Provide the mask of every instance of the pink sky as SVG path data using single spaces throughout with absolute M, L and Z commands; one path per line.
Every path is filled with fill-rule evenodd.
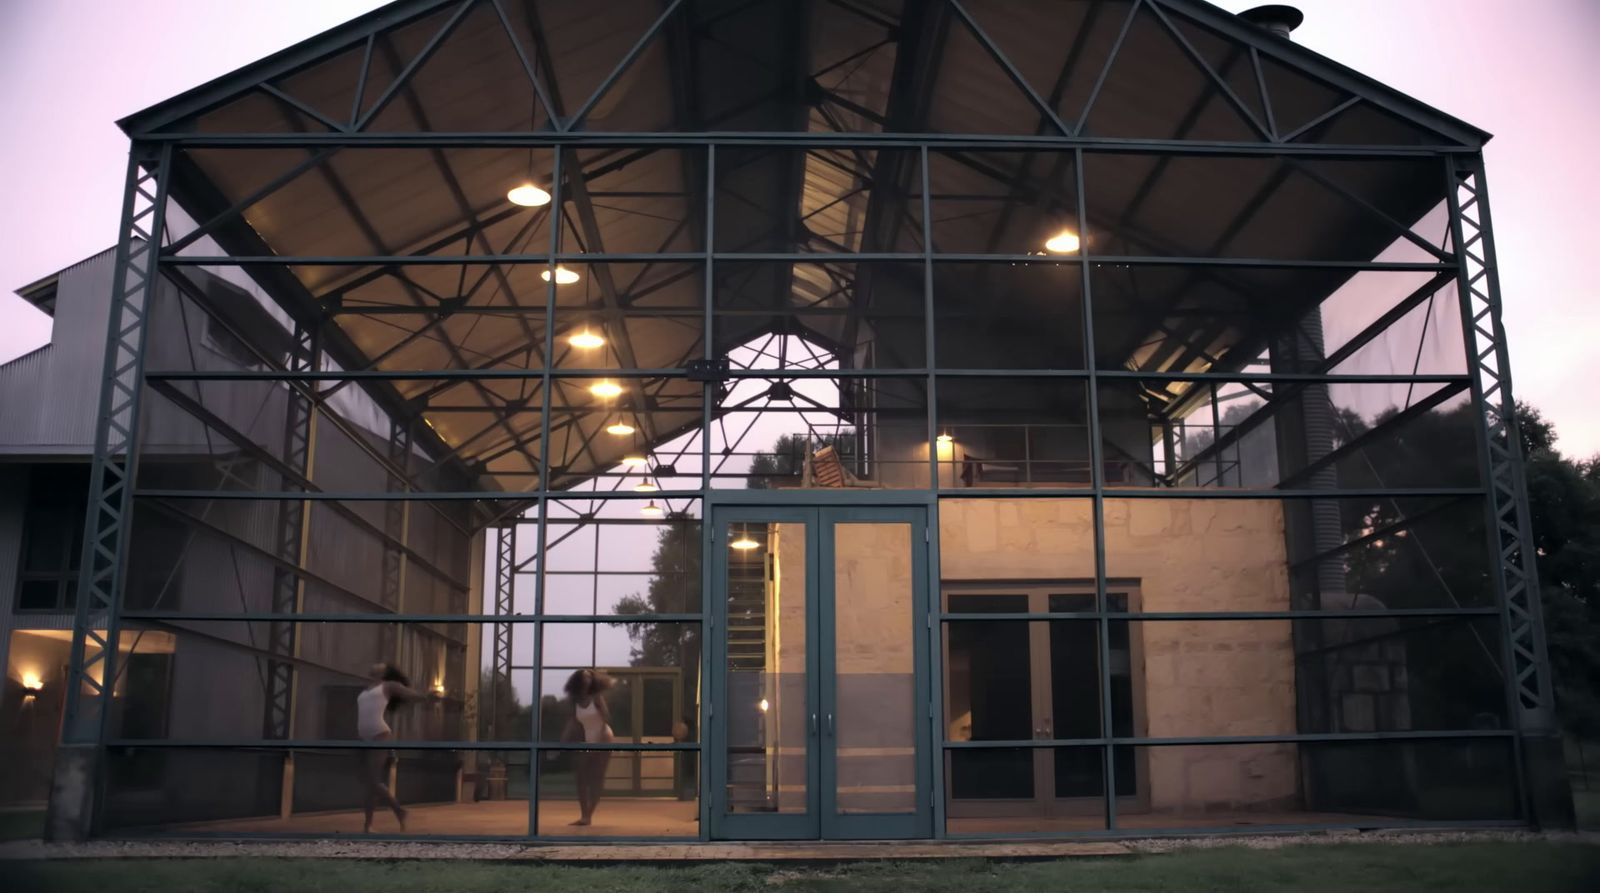
M 1588 403 L 1587 374 L 1600 330 L 1600 294 L 1584 270 L 1600 242 L 1600 183 L 1588 146 L 1600 145 L 1600 53 L 1600 2 L 1580 0 L 1298 0 L 1308 19 L 1295 40 L 1496 135 L 1487 151 L 1507 322 L 1518 396 L 1538 406 L 1557 424 L 1563 450 L 1579 456 L 1600 452 L 1600 415 Z M 0 223 L 0 362 L 47 342 L 50 321 L 9 292 L 114 243 L 127 143 L 113 121 L 383 4 L 369 0 L 276 0 L 270 3 L 227 3 L 175 0 L 64 2 L 53 0 L 4 0 L 0 9 L 0 165 L 9 171 L 7 209 Z M 1218 5 L 1236 12 L 1258 4 L 1252 0 L 1225 0 Z

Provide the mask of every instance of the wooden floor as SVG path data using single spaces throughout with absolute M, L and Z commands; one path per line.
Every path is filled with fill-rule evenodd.
M 538 835 L 562 837 L 668 837 L 695 838 L 699 837 L 698 802 L 650 798 L 613 797 L 602 800 L 589 826 L 572 826 L 580 815 L 575 801 L 557 800 L 541 802 Z M 526 799 L 412 806 L 409 810 L 404 834 L 422 837 L 451 836 L 529 836 L 528 805 Z M 287 818 L 255 818 L 187 824 L 172 830 L 218 833 L 317 835 L 361 835 L 364 816 L 359 810 L 297 815 Z M 392 814 L 386 811 L 374 814 L 373 833 L 391 837 L 403 833 Z
M 589 826 L 571 825 L 579 816 L 575 801 L 553 800 L 540 803 L 538 837 L 591 837 L 686 838 L 702 849 L 716 849 L 716 845 L 699 843 L 698 802 L 658 798 L 608 797 L 602 801 Z M 527 800 L 508 800 L 412 806 L 404 833 L 391 814 L 382 811 L 375 816 L 373 834 L 387 836 L 529 837 Z M 1244 830 L 1261 826 L 1384 824 L 1383 818 L 1344 814 L 1292 812 L 1118 814 L 1119 831 L 1190 828 L 1202 831 L 1230 828 Z M 175 832 L 267 834 L 340 837 L 361 835 L 363 816 L 359 811 L 343 811 L 278 818 L 255 818 L 186 824 L 168 829 Z M 1003 837 L 1038 832 L 1072 833 L 1104 831 L 1104 820 L 1098 816 L 950 818 L 947 827 L 951 834 Z M 928 842 L 926 846 L 945 847 L 950 844 Z

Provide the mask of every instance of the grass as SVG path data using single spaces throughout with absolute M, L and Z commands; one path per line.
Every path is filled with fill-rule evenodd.
M 905 863 L 862 863 L 820 868 L 721 863 L 675 867 L 641 866 L 576 867 L 497 862 L 306 860 L 282 859 L 100 860 L 0 863 L 8 891 L 154 891 L 334 891 L 346 893 L 405 891 L 580 890 L 586 893 L 633 893 L 637 891 L 693 890 L 697 893 L 914 890 L 957 893 L 1049 891 L 1201 891 L 1292 890 L 1298 893 L 1354 890 L 1369 893 L 1396 891 L 1512 891 L 1529 893 L 1600 890 L 1600 846 L 1548 842 L 1477 842 L 1428 845 L 1372 844 L 1302 845 L 1270 850 L 1223 847 L 1124 857 L 1096 857 L 1050 862 L 1004 863 L 970 860 Z

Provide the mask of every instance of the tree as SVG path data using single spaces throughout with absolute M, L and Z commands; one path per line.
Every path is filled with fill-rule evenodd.
M 532 729 L 532 705 L 523 706 L 509 677 L 497 676 L 492 670 L 484 669 L 481 675 L 476 708 L 479 740 L 485 741 L 521 739 Z
M 1556 435 L 1552 427 L 1535 408 L 1518 404 L 1518 418 L 1526 464 L 1527 485 L 1548 648 L 1560 718 L 1566 730 L 1584 739 L 1600 738 L 1600 455 L 1581 462 L 1567 459 L 1555 448 Z
M 789 479 L 797 479 L 802 475 L 808 446 L 813 453 L 824 446 L 833 446 L 847 466 L 853 462 L 857 441 L 852 433 L 841 433 L 816 435 L 808 439 L 805 435 L 785 434 L 780 436 L 770 450 L 757 452 L 753 457 L 748 474 L 747 487 L 751 489 L 773 489 Z

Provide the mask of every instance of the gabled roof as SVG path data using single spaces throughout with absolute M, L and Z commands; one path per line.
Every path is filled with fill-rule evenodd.
M 923 178 L 934 213 L 925 230 L 936 253 L 1029 254 L 1078 210 L 1081 174 L 1087 243 L 1096 255 L 1205 258 L 1214 272 L 1161 283 L 1157 302 L 1107 302 L 1122 315 L 1095 321 L 1097 361 L 1150 375 L 1241 368 L 1261 354 L 1264 324 L 1294 318 L 1334 292 L 1357 266 L 1397 243 L 1425 266 L 1442 259 L 1443 235 L 1417 226 L 1442 201 L 1443 169 L 1432 150 L 1474 151 L 1488 135 L 1204 3 L 1187 0 L 847 0 L 403 0 L 121 122 L 130 135 L 200 133 L 216 145 L 183 145 L 173 154 L 168 188 L 206 238 L 173 233 L 167 274 L 245 256 L 259 285 L 302 321 L 324 322 L 324 345 L 339 368 L 397 373 L 472 369 L 513 373 L 503 378 L 371 381 L 386 407 L 416 407 L 445 444 L 509 490 L 540 474 L 561 487 L 611 466 L 637 445 L 600 435 L 626 413 L 646 444 L 661 444 L 702 419 L 700 384 L 675 371 L 703 354 L 722 356 L 774 332 L 832 351 L 841 369 L 912 369 L 949 363 L 925 355 L 922 322 Z M 960 323 L 993 298 L 1011 309 L 1013 332 L 964 333 L 967 369 L 1027 360 L 1027 368 L 1059 368 L 1041 319 L 1058 312 L 1076 277 L 978 264 L 934 264 L 935 316 Z M 670 134 L 805 134 L 810 149 L 738 138 L 708 157 L 671 144 Z M 554 235 L 582 280 L 556 289 L 554 316 L 546 319 L 542 276 Z M 1330 269 L 1219 270 L 1229 257 L 1331 261 Z M 547 338 L 553 345 L 550 441 L 541 445 L 538 382 Z M 562 208 L 510 204 L 507 188 L 529 180 L 559 192 Z M 571 145 L 555 190 L 555 152 L 494 137 L 537 132 Z M 1082 175 L 1058 145 L 1065 135 L 1101 139 Z M 598 373 L 630 380 L 627 395 L 605 404 L 586 387 Z M 605 350 L 566 350 L 566 335 L 588 325 L 605 330 Z M 860 139 L 899 134 L 936 142 L 925 172 L 917 149 Z M 751 253 L 752 259 L 718 259 L 709 288 L 696 252 Z M 460 145 L 417 147 L 410 136 L 467 133 Z M 851 253 L 916 255 L 916 271 L 887 260 L 855 262 Z M 714 178 L 712 245 L 705 245 L 706 178 Z M 362 147 L 333 147 L 356 131 L 378 136 Z M 703 306 L 709 290 L 717 308 L 706 345 Z M 238 133 L 266 135 L 256 146 L 221 145 Z M 754 256 L 797 253 L 833 256 L 794 262 Z M 1181 401 L 1181 387 L 1148 399 Z M 1287 158 L 1278 146 L 1317 148 Z
M 685 3 L 656 4 L 623 0 L 602 5 L 561 0 L 483 0 L 476 10 L 473 0 L 398 0 L 363 16 L 122 119 L 119 124 L 130 136 L 178 129 L 206 111 L 265 91 L 295 108 L 289 115 L 313 128 L 350 123 L 339 108 L 306 108 L 284 84 L 356 72 L 356 61 L 373 35 L 398 35 L 425 22 L 414 37 L 425 38 L 440 25 L 451 28 L 473 18 L 503 22 L 511 39 L 499 34 L 482 47 L 486 54 L 505 52 L 528 73 L 539 96 L 532 129 L 582 129 L 578 115 L 593 112 L 602 95 L 571 89 L 561 101 L 555 80 L 592 88 L 611 85 L 612 72 L 654 52 L 655 43 L 669 41 L 678 19 L 707 23 L 723 28 L 750 14 L 741 8 L 765 4 Z M 1044 5 L 967 0 L 951 10 L 1006 59 L 967 60 L 986 70 L 976 81 L 999 74 L 1021 74 L 1036 101 L 1049 102 L 1052 84 L 1044 77 L 1029 77 L 1031 68 L 1050 69 L 1039 56 L 1042 46 L 1059 48 L 1079 43 L 1102 21 L 1109 37 L 1123 17 L 1158 20 L 1180 36 L 1185 52 L 1200 61 L 1223 44 L 1246 48 L 1264 65 L 1264 82 L 1277 75 L 1328 87 L 1368 108 L 1438 135 L 1442 143 L 1478 147 L 1491 135 L 1297 43 L 1278 36 L 1202 0 L 1138 0 L 1136 12 L 1132 0 L 1062 0 Z M 842 50 L 852 42 L 843 30 L 877 27 L 891 40 L 914 18 L 926 18 L 925 7 L 943 6 L 942 0 L 862 0 L 856 17 L 842 16 L 833 27 L 810 28 L 810 37 L 838 41 Z M 756 37 L 756 52 L 764 41 L 792 43 L 791 36 L 775 30 Z M 1253 86 L 1248 75 L 1237 79 L 1223 77 L 1241 98 Z M 438 43 L 416 38 L 412 43 L 422 59 L 438 49 Z M 979 113 L 966 133 L 1011 132 L 1008 128 L 976 129 L 987 117 Z M 387 88 L 375 68 L 368 87 Z M 1263 111 L 1252 98 L 1243 100 L 1257 116 Z M 771 28 L 788 27 L 783 18 L 774 15 Z M 755 130 L 788 129 L 763 122 Z M 683 85 L 662 83 L 660 90 L 684 89 Z M 1084 90 L 1092 81 L 1091 72 L 1082 75 Z M 717 89 L 738 91 L 738 86 L 723 83 Z M 644 127 L 604 129 L 646 132 Z M 1062 30 L 1088 22 L 1075 33 Z M 963 109 L 983 111 L 982 102 Z M 1071 131 L 1073 120 L 1057 119 Z

